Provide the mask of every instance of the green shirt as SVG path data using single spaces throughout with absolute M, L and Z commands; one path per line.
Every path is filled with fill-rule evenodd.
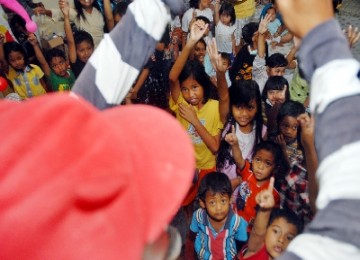
M 69 68 L 67 71 L 69 77 L 63 77 L 56 75 L 52 70 L 49 79 L 53 91 L 70 91 L 75 81 L 75 77 L 73 73 Z

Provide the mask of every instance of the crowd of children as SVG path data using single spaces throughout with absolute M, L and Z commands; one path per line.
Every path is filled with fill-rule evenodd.
M 268 3 L 259 17 L 255 16 L 256 1 L 190 0 L 189 9 L 180 17 L 176 17 L 168 27 L 147 64 L 142 70 L 125 100 L 126 104 L 139 103 L 157 106 L 173 114 L 188 133 L 194 146 L 196 165 L 194 181 L 176 217 L 187 223 L 182 231 L 184 248 L 183 255 L 186 259 L 272 259 L 280 255 L 291 241 L 313 218 L 316 210 L 314 204 L 317 194 L 317 186 L 314 178 L 317 167 L 317 154 L 315 149 L 312 116 L 306 112 L 309 105 L 307 80 L 303 79 L 296 60 L 297 42 L 285 26 L 274 3 Z M 0 32 L 0 52 L 1 74 L 9 80 L 9 92 L 15 92 L 21 101 L 50 92 L 70 91 L 105 33 L 110 32 L 125 13 L 129 1 L 113 1 L 75 0 L 75 9 L 71 9 L 67 0 L 59 0 L 59 8 L 63 21 L 67 49 L 56 48 L 44 51 L 35 35 L 24 32 L 13 34 L 19 38 L 15 41 L 7 41 L 5 35 Z M 350 46 L 360 37 L 356 30 L 349 38 Z M 291 44 L 284 54 L 276 50 L 284 44 Z M 24 41 L 33 52 L 32 58 L 24 47 Z M 13 30 L 19 31 L 21 20 Z

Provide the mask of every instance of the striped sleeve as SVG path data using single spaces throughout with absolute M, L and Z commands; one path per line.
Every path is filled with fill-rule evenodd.
M 353 59 L 345 37 L 339 25 L 334 19 L 317 27 L 305 37 L 299 53 L 300 57 L 300 64 L 305 74 L 306 78 L 311 79 L 310 99 L 311 109 L 315 116 L 316 127 L 315 132 L 316 147 L 320 164 L 317 173 L 320 189 L 317 201 L 317 208 L 322 209 L 333 199 L 360 199 L 360 190 L 357 185 L 360 181 L 360 176 L 357 163 L 360 152 L 360 122 L 358 118 L 360 111 L 360 65 L 358 61 Z
M 105 34 L 104 38 L 91 57 L 77 80 L 72 91 L 81 96 L 100 109 L 104 109 L 121 103 L 136 79 L 143 66 L 154 50 L 156 44 L 161 38 L 167 24 L 170 20 L 170 12 L 177 13 L 181 11 L 183 5 L 182 1 L 174 0 L 135 0 L 129 7 L 126 14 L 120 22 L 109 34 Z

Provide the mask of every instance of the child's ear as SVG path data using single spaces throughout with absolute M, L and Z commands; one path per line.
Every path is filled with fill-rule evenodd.
M 205 202 L 201 199 L 199 199 L 199 203 L 201 208 L 205 209 Z

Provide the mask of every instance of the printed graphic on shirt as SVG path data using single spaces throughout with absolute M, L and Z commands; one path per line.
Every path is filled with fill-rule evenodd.
M 187 131 L 191 137 L 193 145 L 194 144 L 201 144 L 202 142 L 202 140 L 200 136 L 195 128 L 192 124 L 189 124 L 188 130 Z M 204 119 L 200 119 L 201 124 L 204 126 L 205 126 L 205 121 Z
M 239 191 L 239 195 L 236 201 L 237 209 L 239 210 L 243 210 L 245 206 L 247 199 L 251 194 L 251 191 L 248 182 L 243 182 L 240 184 Z

